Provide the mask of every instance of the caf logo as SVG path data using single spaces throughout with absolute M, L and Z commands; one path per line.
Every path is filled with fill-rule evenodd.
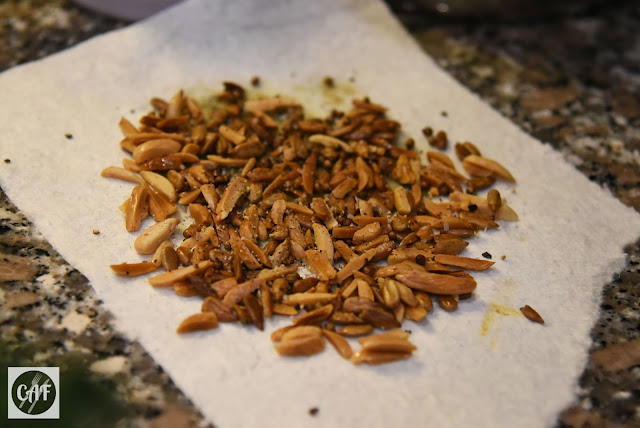
M 8 376 L 10 392 L 8 399 L 8 419 L 59 419 L 59 368 L 55 367 L 8 367 Z

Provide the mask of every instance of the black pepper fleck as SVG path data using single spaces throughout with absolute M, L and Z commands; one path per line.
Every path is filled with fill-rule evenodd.
M 472 213 L 476 211 L 478 207 L 474 204 L 470 204 L 468 207 L 469 211 Z
M 482 256 L 488 259 L 491 259 L 492 257 L 492 255 L 488 252 L 484 252 L 483 251 Z
M 251 80 L 251 85 L 255 87 L 259 86 L 261 82 L 259 76 L 253 76 Z
M 426 262 L 426 258 L 424 255 L 420 254 L 415 257 L 415 261 L 417 264 L 424 265 Z
M 323 82 L 326 87 L 330 88 L 334 88 L 335 84 L 333 78 L 329 76 L 328 76 L 324 78 Z
M 319 413 L 319 409 L 317 407 L 313 407 L 309 409 L 309 413 L 311 416 L 315 416 Z
M 10 164 L 11 162 L 11 160 L 7 158 L 8 159 L 4 159 L 4 161 L 6 164 Z
M 73 139 L 73 135 L 70 133 L 65 133 L 65 137 L 70 140 L 71 139 Z
M 442 111 L 441 114 L 441 116 L 446 117 L 448 116 L 448 112 L 446 111 Z

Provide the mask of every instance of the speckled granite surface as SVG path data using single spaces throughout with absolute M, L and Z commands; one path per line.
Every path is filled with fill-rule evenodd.
M 489 18 L 473 21 L 457 20 L 419 10 L 413 2 L 389 0 L 391 7 L 428 53 L 444 68 L 474 92 L 535 137 L 548 142 L 564 154 L 566 159 L 591 179 L 610 189 L 621 201 L 640 210 L 640 34 L 640 5 L 627 1 L 593 10 L 582 16 L 533 22 L 498 23 Z M 2 193 L 0 204 L 0 384 L 5 383 L 6 365 L 60 365 L 64 389 L 72 394 L 62 401 L 62 411 L 69 416 L 64 426 L 136 426 L 169 427 L 206 425 L 197 411 L 139 345 L 128 341 L 113 328 L 110 316 L 84 277 L 69 267 Z M 638 243 L 627 248 L 629 263 L 604 290 L 600 318 L 592 332 L 593 343 L 590 361 L 583 373 L 573 405 L 558 417 L 558 426 L 587 427 L 640 425 L 640 249 Z M 96 34 L 128 24 L 87 11 L 61 0 L 11 0 L 0 3 L 0 71 L 66 48 Z M 2 421 L 6 412 L 6 399 L 0 394 Z

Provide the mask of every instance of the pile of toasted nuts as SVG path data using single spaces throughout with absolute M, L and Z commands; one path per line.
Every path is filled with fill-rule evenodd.
M 475 194 L 492 186 L 496 180 L 515 181 L 507 169 L 494 160 L 485 158 L 471 142 L 457 143 L 454 150 L 468 176 L 456 170 L 454 163 L 443 151 L 429 150 L 423 160 L 410 139 L 398 146 L 400 123 L 386 116 L 387 108 L 366 99 L 353 100 L 350 112 L 333 111 L 325 119 L 306 119 L 302 105 L 285 97 L 251 98 L 240 85 L 228 81 L 208 111 L 180 90 L 168 101 L 152 98 L 153 111 L 142 117 L 138 128 L 123 118 L 119 124 L 124 136 L 119 146 L 131 156 L 123 159 L 123 167 L 107 167 L 101 175 L 135 183 L 130 196 L 121 206 L 128 232 L 137 232 L 148 215 L 157 222 L 140 233 L 133 244 L 139 254 L 152 256 L 151 261 L 111 265 L 117 275 L 132 276 L 165 270 L 148 279 L 154 287 L 172 287 L 179 296 L 202 296 L 201 312 L 187 317 L 177 328 L 178 333 L 215 328 L 219 322 L 239 322 L 263 328 L 264 318 L 278 315 L 294 317 L 292 324 L 271 334 L 278 354 L 290 356 L 309 355 L 323 351 L 326 338 L 342 356 L 356 363 L 379 364 L 408 358 L 415 348 L 408 340 L 409 334 L 399 328 L 405 319 L 420 323 L 432 309 L 434 297 L 443 310 L 456 311 L 459 301 L 470 298 L 477 282 L 467 271 L 486 270 L 494 261 L 459 256 L 477 231 L 498 228 L 497 220 L 515 221 L 518 217 L 494 188 L 485 197 Z M 431 145 L 445 150 L 448 144 L 446 133 L 423 130 Z M 184 239 L 177 247 L 170 241 L 182 220 Z M 345 337 L 360 337 L 361 350 L 354 353 Z M 372 334 L 376 329 L 390 330 L 381 334 Z

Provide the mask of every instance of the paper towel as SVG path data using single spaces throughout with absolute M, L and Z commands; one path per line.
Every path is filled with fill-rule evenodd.
M 0 185 L 67 261 L 84 274 L 115 316 L 119 328 L 141 343 L 212 423 L 220 427 L 323 426 L 550 426 L 571 401 L 588 352 L 589 331 L 597 315 L 601 288 L 624 264 L 623 245 L 640 237 L 640 217 L 564 162 L 558 153 L 523 133 L 437 68 L 379 1 L 345 1 L 243 0 L 230 2 L 191 0 L 139 24 L 101 36 L 47 59 L 11 69 L 0 76 L 0 114 L 1 156 L 12 161 L 0 164 Z M 427 149 L 419 130 L 426 125 L 445 130 L 452 141 L 474 141 L 487 157 L 497 159 L 517 177 L 517 186 L 498 186 L 522 220 L 476 237 L 463 255 L 479 257 L 482 252 L 508 256 L 488 271 L 475 275 L 479 285 L 473 301 L 463 302 L 456 313 L 434 310 L 425 323 L 405 325 L 418 349 L 410 360 L 378 367 L 355 367 L 330 350 L 309 359 L 278 358 L 269 339 L 269 331 L 288 321 L 270 322 L 265 333 L 237 325 L 223 325 L 215 331 L 178 336 L 174 329 L 184 317 L 199 310 L 200 300 L 176 297 L 172 291 L 153 289 L 142 279 L 115 278 L 108 264 L 141 260 L 131 247 L 134 237 L 126 232 L 118 207 L 130 192 L 131 185 L 99 177 L 103 167 L 120 164 L 118 121 L 122 115 L 133 120 L 147 110 L 151 96 L 169 97 L 180 88 L 219 88 L 224 79 L 246 84 L 254 74 L 261 76 L 269 91 L 295 96 L 319 112 L 333 107 L 316 89 L 326 74 L 389 107 L 407 134 L 416 137 L 418 148 Z M 537 309 L 547 321 L 544 327 L 508 313 L 527 303 Z M 313 406 L 320 410 L 314 418 L 307 411 Z

